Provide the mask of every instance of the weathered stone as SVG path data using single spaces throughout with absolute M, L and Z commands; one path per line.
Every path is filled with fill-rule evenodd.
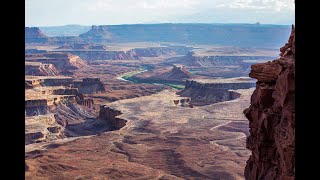
M 252 153 L 245 168 L 245 178 L 249 180 L 263 179 L 288 180 L 293 180 L 295 173 L 295 32 L 294 25 L 289 40 L 284 47 L 280 48 L 281 56 L 279 59 L 272 62 L 257 64 L 252 66 L 250 77 L 258 79 L 256 89 L 252 95 L 251 100 L 251 106 L 243 111 L 249 121 L 250 135 L 247 139 L 246 147 L 252 151 Z
M 259 81 L 273 81 L 277 79 L 282 70 L 282 66 L 277 62 L 272 62 L 270 63 L 263 63 L 255 64 L 251 66 L 251 71 L 249 75 L 252 78 L 254 78 L 258 80 Z

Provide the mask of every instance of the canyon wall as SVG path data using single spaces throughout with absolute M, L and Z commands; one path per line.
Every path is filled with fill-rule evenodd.
M 186 80 L 185 87 L 183 90 L 177 93 L 178 94 L 185 97 L 191 97 L 191 104 L 194 105 L 206 105 L 219 102 L 231 100 L 235 99 L 241 96 L 240 95 L 240 94 L 230 90 L 243 89 L 247 89 L 255 86 L 253 82 L 241 83 L 203 83 L 192 80 Z
M 157 47 L 141 48 L 137 48 L 133 49 L 137 56 L 144 57 L 157 57 L 163 55 L 185 55 L 193 48 L 182 46 L 170 46 L 166 47 Z
M 81 50 L 79 49 L 84 50 L 106 50 L 107 48 L 106 46 L 99 44 L 83 43 L 75 43 L 73 44 L 66 44 L 57 48 L 58 49 L 74 49 Z
M 137 60 L 140 58 L 132 51 L 126 51 L 128 52 L 122 51 L 114 51 L 96 50 L 62 50 L 64 51 L 55 50 L 55 52 L 66 52 L 71 53 L 78 56 L 87 61 L 100 60 Z
M 116 116 L 123 114 L 120 111 L 113 109 L 109 107 L 104 106 L 100 106 L 99 119 L 107 121 L 110 126 L 111 130 L 117 130 L 125 126 L 127 121 L 123 119 L 117 118 Z
M 73 81 L 74 87 L 78 88 L 79 92 L 82 94 L 91 94 L 101 92 L 105 92 L 105 89 L 103 84 L 100 80 L 99 78 L 85 78 L 81 81 Z
M 194 53 L 190 52 L 191 53 L 188 53 L 184 56 L 180 57 L 176 57 L 168 58 L 165 63 L 166 64 L 182 64 L 188 66 L 210 67 L 221 66 L 240 66 L 243 64 L 247 64 L 249 63 L 251 65 L 250 61 L 265 61 L 270 60 L 275 58 L 276 57 L 268 56 L 218 56 L 220 55 L 212 56 L 205 56 L 195 55 Z
M 256 88 L 251 98 L 251 106 L 243 111 L 249 121 L 250 135 L 247 139 L 247 148 L 251 150 L 252 154 L 247 162 L 245 169 L 245 178 L 249 180 L 263 179 L 290 180 L 295 179 L 295 92 L 295 27 L 293 26 L 288 42 L 284 47 L 280 48 L 280 58 L 271 62 L 256 64 L 251 67 L 250 77 L 257 79 Z
M 26 54 L 25 57 L 25 62 L 26 66 L 25 70 L 27 75 L 48 75 L 52 76 L 59 75 L 70 75 L 73 73 L 69 70 L 73 70 L 78 69 L 88 66 L 87 65 L 86 61 L 85 61 L 78 56 L 65 52 L 46 52 L 48 53 Z M 39 66 L 37 67 L 34 66 Z
M 70 53 L 62 52 L 52 52 L 48 53 L 43 53 L 44 59 L 39 59 L 35 61 L 42 62 L 48 62 L 53 64 L 59 69 L 64 69 L 62 70 L 68 69 L 66 70 L 73 69 L 78 69 L 83 67 L 86 66 L 86 62 L 79 57 Z
M 38 62 L 25 62 L 25 75 L 42 76 L 55 76 L 60 75 L 60 71 L 52 64 L 45 64 Z
M 160 78 L 162 79 L 162 78 L 166 79 L 175 80 L 183 80 L 188 79 L 192 77 L 192 74 L 186 70 L 184 66 L 181 66 L 173 65 L 173 68 L 169 71 L 162 74 Z
M 35 27 L 25 27 L 25 42 L 28 43 L 45 43 L 49 41 L 48 35 L 47 37 L 44 33 L 41 32 L 39 28 Z
M 64 137 L 64 127 L 57 123 L 56 119 L 56 115 L 52 114 L 45 114 L 47 115 L 42 115 L 30 117 L 25 117 L 25 143 L 26 145 L 31 143 L 40 142 L 62 138 Z
M 282 36 L 291 31 L 289 26 L 272 25 L 240 24 L 211 24 L 173 23 L 165 23 L 163 24 L 143 24 L 121 25 L 108 25 L 92 26 L 88 32 L 78 35 L 83 39 L 89 42 L 173 42 L 189 44 L 204 44 L 227 45 L 242 47 L 254 47 L 273 48 L 278 47 L 287 40 Z
M 71 78 L 62 77 L 60 78 L 56 78 L 52 77 L 54 78 L 48 78 L 42 79 L 42 82 L 40 84 L 44 86 L 71 86 L 69 85 L 73 84 L 73 79 Z
M 290 27 L 286 25 L 240 24 L 203 24 L 181 23 L 165 23 L 163 24 L 143 24 L 121 25 L 110 25 L 92 26 L 90 30 L 77 36 L 65 36 L 71 33 L 66 33 L 65 29 L 59 33 L 54 37 L 43 37 L 38 33 L 39 29 L 30 28 L 26 27 L 26 43 L 42 43 L 59 45 L 63 45 L 69 43 L 119 42 L 172 42 L 188 44 L 200 44 L 221 45 L 228 46 L 274 48 L 278 47 L 286 41 L 284 35 L 290 32 Z M 47 32 L 53 29 L 56 31 L 58 27 L 41 28 Z M 78 27 L 74 26 L 72 27 L 83 29 L 83 27 Z M 72 29 L 72 31 L 76 31 L 76 29 Z M 62 29 L 67 27 L 61 27 Z
M 139 60 L 141 56 L 142 57 L 157 57 L 163 55 L 184 55 L 188 53 L 192 48 L 187 47 L 183 46 L 177 46 L 159 47 L 137 48 L 132 49 L 127 51 L 108 51 L 103 45 L 91 44 L 73 44 L 71 45 L 65 45 L 60 47 L 53 51 L 54 52 L 66 52 L 71 53 L 80 57 L 88 61 L 101 60 Z
M 114 38 L 113 34 L 109 31 L 107 26 L 100 26 L 92 25 L 91 29 L 87 32 L 79 35 L 79 37 L 84 39 L 88 42 L 101 42 L 110 41 Z

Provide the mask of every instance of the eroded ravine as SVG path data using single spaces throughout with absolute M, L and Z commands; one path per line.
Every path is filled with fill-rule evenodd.
M 26 162 L 29 168 L 26 174 L 27 179 L 34 177 L 50 177 L 50 179 L 65 178 L 90 178 L 94 173 L 96 178 L 119 179 L 154 179 L 158 176 L 169 179 L 192 179 L 196 178 L 207 179 L 243 179 L 243 168 L 250 153 L 245 147 L 245 138 L 240 138 L 248 133 L 248 123 L 242 113 L 243 107 L 249 105 L 249 99 L 252 89 L 236 90 L 242 95 L 238 99 L 205 106 L 201 106 L 192 108 L 176 106 L 172 100 L 181 98 L 172 90 L 166 90 L 153 95 L 113 102 L 105 105 L 122 113 L 116 117 L 127 121 L 125 126 L 119 130 L 107 132 L 98 135 L 76 139 L 45 151 L 37 152 L 37 157 L 26 157 Z

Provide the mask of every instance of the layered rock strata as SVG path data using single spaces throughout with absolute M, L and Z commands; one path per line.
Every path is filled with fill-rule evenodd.
M 245 169 L 245 177 L 249 180 L 260 179 L 293 180 L 295 175 L 295 28 L 293 25 L 291 33 L 287 44 L 280 49 L 280 58 L 271 62 L 263 63 L 252 65 L 249 76 L 257 79 L 256 88 L 251 97 L 251 103 L 250 107 L 244 110 L 244 115 L 249 119 L 250 135 L 246 141 L 247 148 L 251 150 L 252 154 L 247 162 Z
M 110 107 L 107 107 L 103 105 L 100 107 L 99 118 L 100 119 L 106 121 L 110 126 L 111 130 L 117 130 L 125 126 L 127 121 L 123 119 L 118 118 L 115 116 L 118 116 L 122 114 L 121 112 L 117 110 Z
M 190 104 L 195 105 L 206 105 L 224 101 L 232 100 L 240 97 L 240 94 L 232 90 L 243 89 L 248 89 L 255 86 L 253 80 L 247 79 L 241 80 L 241 78 L 230 78 L 228 79 L 206 80 L 186 80 L 185 87 L 182 91 L 177 93 L 182 96 L 191 98 Z
M 26 43 L 44 43 L 48 42 L 49 39 L 48 36 L 41 32 L 39 28 L 37 27 L 25 27 L 25 39 Z
M 64 53 L 65 52 L 71 53 L 78 56 L 87 61 L 102 60 L 139 60 L 140 58 L 136 55 L 134 51 L 114 51 L 96 50 L 63 50 Z M 55 50 L 55 52 L 63 52 L 59 50 L 58 50 Z
M 78 56 L 65 52 L 47 52 L 49 53 L 27 54 L 25 56 L 26 70 L 26 74 L 29 75 L 51 75 L 49 76 L 58 75 L 70 75 L 73 73 L 69 70 L 73 70 L 78 69 L 88 66 L 87 65 L 86 61 L 85 61 Z M 35 65 L 39 65 L 37 69 L 33 69 Z M 31 74 L 29 73 L 32 72 Z

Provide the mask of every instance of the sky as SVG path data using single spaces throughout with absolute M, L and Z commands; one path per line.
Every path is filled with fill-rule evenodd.
M 295 18 L 295 9 L 294 0 L 25 0 L 25 25 L 29 27 L 32 26 L 56 26 L 73 24 L 86 25 L 103 25 L 126 24 L 172 23 L 254 23 L 259 22 L 262 24 L 283 24 L 287 25 L 294 24 Z

